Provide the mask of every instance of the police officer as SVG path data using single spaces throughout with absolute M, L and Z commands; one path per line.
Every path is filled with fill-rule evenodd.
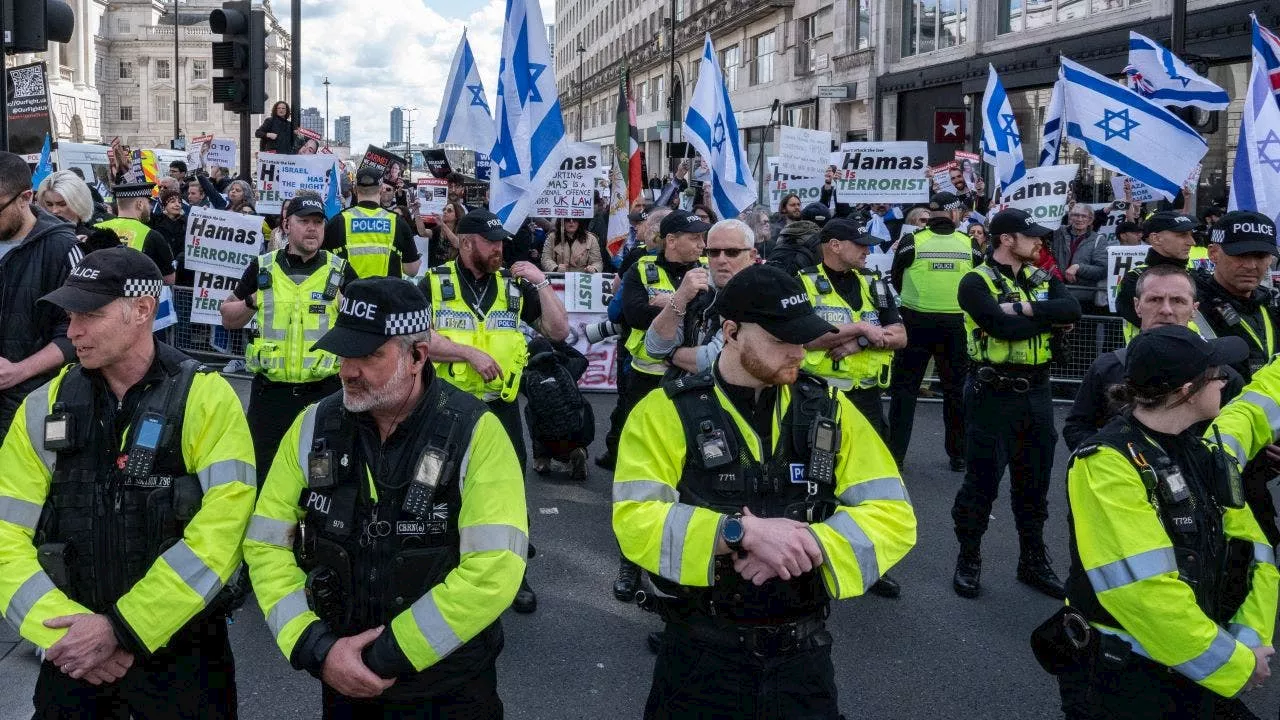
M 252 447 L 238 398 L 226 381 L 176 350 L 153 339 L 152 326 L 163 282 L 156 265 L 140 252 L 122 247 L 91 252 L 71 273 L 63 287 L 42 298 L 66 310 L 79 360 L 26 398 L 0 451 L 0 588 L 6 620 L 45 652 L 33 696 L 37 717 L 229 718 L 236 717 L 235 676 L 226 627 L 230 596 L 223 588 L 241 563 L 240 547 L 255 498 Z
M 1218 414 L 1224 366 L 1242 361 L 1249 354 L 1244 342 L 1234 337 L 1205 341 L 1186 327 L 1166 326 L 1143 332 L 1129 345 L 1123 394 L 1132 409 L 1116 418 L 1074 454 L 1068 473 L 1072 565 L 1068 581 L 1069 612 L 1089 623 L 1077 625 L 1080 638 L 1092 651 L 1078 663 L 1067 663 L 1058 681 L 1067 718 L 1123 717 L 1206 718 L 1224 717 L 1228 698 L 1259 686 L 1268 676 L 1280 580 L 1273 549 L 1244 505 L 1236 467 L 1223 448 L 1210 448 L 1191 427 Z M 1222 437 L 1211 428 L 1208 437 Z
M 1193 233 L 1195 222 L 1189 217 L 1174 211 L 1160 211 L 1152 214 L 1145 222 L 1143 226 L 1150 249 L 1144 262 L 1136 264 L 1122 279 L 1117 294 L 1116 305 L 1117 313 L 1127 322 L 1124 329 L 1126 339 L 1131 339 L 1138 331 L 1140 323 L 1134 309 L 1134 302 L 1137 279 L 1147 267 L 1162 264 L 1174 265 L 1183 268 L 1189 267 L 1189 259 L 1194 242 Z
M 693 213 L 677 210 L 662 218 L 658 231 L 659 251 L 656 256 L 643 256 L 623 275 L 621 297 L 624 323 L 630 329 L 624 346 L 631 356 L 631 372 L 620 394 L 618 412 L 621 418 L 629 418 L 631 411 L 644 396 L 658 388 L 669 367 L 667 358 L 651 356 L 646 347 L 645 336 L 653 323 L 664 315 L 672 324 L 680 322 L 689 311 L 689 304 L 708 289 L 709 273 L 699 264 L 705 245 L 705 234 L 712 226 Z M 639 588 L 639 567 L 620 553 L 619 572 L 612 589 L 617 600 L 629 603 Z
M 482 208 L 473 210 L 459 220 L 456 231 L 460 244 L 458 258 L 429 271 L 418 287 L 430 300 L 437 334 L 450 342 L 447 347 L 436 347 L 432 357 L 437 376 L 484 401 L 506 429 L 523 470 L 526 460 L 523 424 L 518 404 L 519 383 L 528 358 L 527 341 L 520 329 L 521 322 L 531 325 L 552 342 L 562 342 L 569 336 L 566 309 L 540 268 L 526 261 L 515 262 L 508 271 L 502 269 L 503 246 L 513 238 L 494 214 Z M 536 595 L 525 580 L 512 607 L 526 614 L 536 609 Z
M 302 409 L 340 389 L 337 358 L 328 352 L 309 350 L 333 325 L 337 313 L 339 290 L 348 282 L 356 279 L 354 270 L 341 257 L 320 249 L 323 237 L 325 213 L 323 201 L 314 192 L 291 199 L 286 222 L 288 242 L 286 247 L 251 260 L 234 292 L 220 306 L 223 325 L 229 329 L 241 329 L 252 319 L 256 320 L 257 334 L 246 349 L 246 364 L 254 376 L 249 402 L 248 419 L 254 442 L 256 466 L 263 481 L 282 437 Z
M 324 718 L 378 718 L 502 717 L 494 664 L 503 642 L 499 615 L 510 605 L 524 569 L 527 544 L 526 509 L 520 467 L 503 426 L 478 399 L 440 379 L 429 363 L 431 312 L 424 296 L 407 281 L 378 277 L 348 284 L 335 326 L 315 347 L 341 357 L 342 389 L 300 414 L 281 444 L 251 521 L 244 548 L 256 595 L 281 650 L 293 666 L 322 679 Z
M 1223 215 L 1212 228 L 1208 251 L 1215 268 L 1212 273 L 1196 273 L 1199 308 L 1198 329 L 1208 337 L 1238 336 L 1245 340 L 1250 350 L 1248 359 L 1235 367 L 1247 380 L 1280 350 L 1280 296 L 1272 290 L 1260 286 L 1277 254 L 1275 222 L 1259 212 L 1234 211 Z
M 140 183 L 117 185 L 112 189 L 117 207 L 117 216 L 97 223 L 93 227 L 106 229 L 114 232 L 124 246 L 143 252 L 160 268 L 166 284 L 173 284 L 176 274 L 172 249 L 162 235 L 148 225 L 151 215 L 151 199 L 154 183 Z
M 1035 266 L 1043 241 L 1053 230 L 1035 223 L 1027 212 L 1007 209 L 995 215 L 989 225 L 993 253 L 984 264 L 968 272 L 959 285 L 958 298 L 964 317 L 971 368 L 965 395 L 967 473 L 951 510 L 960 547 L 952 586 L 959 595 L 973 599 L 980 593 L 981 543 L 1002 476 L 1010 469 L 1010 492 L 1020 545 L 1017 579 L 1050 597 L 1063 598 L 1063 586 L 1050 565 L 1043 539 L 1043 526 L 1048 515 L 1047 496 L 1056 442 L 1049 375 L 1052 331 L 1080 319 L 1080 304 L 1070 296 L 1063 283 Z
M 964 429 L 963 384 L 968 371 L 964 317 L 955 297 L 960 280 L 970 269 L 982 264 L 982 255 L 973 240 L 956 228 L 968 212 L 963 203 L 952 193 L 940 192 L 931 197 L 929 209 L 932 215 L 926 227 L 901 240 L 891 268 L 891 280 L 901 299 L 901 314 L 908 338 L 908 346 L 895 354 L 890 393 L 889 446 L 899 467 L 903 466 L 911 438 L 917 396 L 929 359 L 934 358 L 943 390 L 944 440 L 951 470 L 958 472 L 964 469 Z
M 906 332 L 899 317 L 896 299 L 886 281 L 866 269 L 866 260 L 871 246 L 880 241 L 865 232 L 855 221 L 837 218 L 826 223 L 821 233 L 823 259 L 821 264 L 800 270 L 799 276 L 818 315 L 835 326 L 839 332 L 822 336 L 807 345 L 803 369 L 821 377 L 832 387 L 841 390 L 868 421 L 883 441 L 887 438 L 881 395 L 889 385 L 893 354 L 906 345 Z M 872 586 L 871 592 L 884 597 L 897 597 L 900 593 L 899 583 L 885 574 Z
M 830 656 L 832 636 L 824 629 L 829 600 L 860 596 L 916 543 L 915 516 L 891 456 L 868 423 L 842 395 L 814 376 L 800 373 L 805 344 L 836 329 L 815 315 L 800 281 L 773 265 L 756 265 L 739 272 L 720 293 L 715 305 L 723 320 L 726 344 L 712 370 L 675 381 L 644 398 L 630 416 L 623 433 L 614 485 L 613 528 L 626 555 L 649 571 L 662 596 L 657 606 L 667 623 L 645 711 L 645 718 L 728 717 L 837 717 L 839 713 Z
M 359 277 L 391 276 L 416 275 L 421 263 L 421 255 L 415 243 L 413 230 L 403 218 L 381 207 L 382 172 L 375 168 L 363 168 L 358 171 L 354 191 L 357 203 L 330 220 L 325 228 L 323 248 L 337 254 L 349 262 Z

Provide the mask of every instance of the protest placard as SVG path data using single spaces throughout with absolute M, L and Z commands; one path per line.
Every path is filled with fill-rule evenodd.
M 206 159 L 209 149 L 209 143 L 213 141 L 214 137 L 212 134 L 198 136 L 188 140 L 187 149 L 187 163 L 189 172 L 200 168 L 206 167 Z
M 187 269 L 222 275 L 238 277 L 251 260 L 263 252 L 264 242 L 262 231 L 263 217 L 196 206 L 190 209 L 184 242 L 185 265 Z
M 853 204 L 860 203 L 919 203 L 928 201 L 929 189 L 927 154 L 927 143 L 920 141 L 899 142 L 852 142 L 841 145 L 836 188 L 841 202 Z
M 981 161 L 980 156 L 976 153 L 964 151 L 957 151 L 954 156 L 957 167 L 961 170 L 962 176 L 967 187 L 971 189 L 975 188 L 979 175 L 979 170 Z
M 938 192 L 948 192 L 953 194 L 957 193 L 957 189 L 951 181 L 951 170 L 956 167 L 954 160 L 940 165 L 930 167 L 930 171 L 935 185 Z
M 782 198 L 793 193 L 799 197 L 802 207 L 812 203 L 820 202 L 824 182 L 823 178 L 802 178 L 771 181 L 766 182 L 767 206 L 771 211 L 778 208 Z
M 394 184 L 399 181 L 408 165 L 407 158 L 394 154 L 383 148 L 369 145 L 356 172 L 369 168 L 375 168 L 383 173 L 383 182 Z
M 1149 246 L 1144 244 L 1130 246 L 1114 245 L 1108 248 L 1107 275 L 1106 281 L 1108 305 L 1112 312 L 1116 312 L 1116 298 L 1123 277 L 1136 265 L 1144 261 L 1149 251 Z
M 421 177 L 416 180 L 417 202 L 417 212 L 423 216 L 437 216 L 441 215 L 448 200 L 448 180 L 434 177 Z
M 208 144 L 204 160 L 204 167 L 224 167 L 230 169 L 234 169 L 238 167 L 237 141 L 228 139 L 212 138 Z
M 254 209 L 265 214 L 279 214 L 283 200 L 292 199 L 299 190 L 310 190 L 318 193 L 322 198 L 327 197 L 330 172 L 338 161 L 334 155 L 287 155 L 260 153 L 258 157 L 258 199 Z
M 787 126 L 780 126 L 779 170 L 793 176 L 809 178 L 816 177 L 823 177 L 828 167 L 828 162 L 831 150 L 831 133 L 827 131 L 819 131 Z
M 192 290 L 192 302 L 189 323 L 196 324 L 222 326 L 220 306 L 236 287 L 244 268 L 235 277 L 198 271 L 194 275 L 194 286 Z
M 1138 203 L 1157 202 L 1164 199 L 1148 186 L 1138 180 L 1122 175 L 1113 175 L 1111 181 L 1114 198 L 1122 200 L 1126 198 L 1125 183 L 1129 181 L 1131 200 Z
M 534 217 L 555 218 L 590 218 L 594 213 L 594 195 L 596 178 L 599 173 L 600 162 L 600 145 L 592 143 L 568 143 L 568 154 L 547 187 L 535 201 L 530 215 Z
M 1000 205 L 992 208 L 993 212 L 1006 209 L 1018 209 L 1029 213 L 1037 223 L 1050 227 L 1057 227 L 1065 214 L 1070 185 L 1078 171 L 1078 166 L 1073 164 L 1027 168 L 1025 177 L 1002 191 Z

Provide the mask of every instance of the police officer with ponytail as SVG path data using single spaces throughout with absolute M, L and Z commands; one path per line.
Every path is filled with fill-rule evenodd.
M 341 358 L 342 390 L 305 409 L 282 441 L 248 529 L 245 552 L 257 598 L 278 646 L 293 666 L 323 680 L 323 718 L 486 718 L 503 716 L 494 664 L 503 644 L 499 615 L 511 604 L 523 576 L 528 540 L 522 473 L 512 445 L 500 421 L 478 399 L 441 379 L 431 367 L 431 313 L 425 297 L 407 281 L 386 278 L 355 281 L 347 287 L 336 324 L 316 346 Z
M 71 320 L 67 333 L 80 360 L 26 397 L 0 450 L 0 608 L 21 635 L 45 651 L 34 692 L 35 717 L 235 718 L 237 713 L 235 678 L 225 616 L 235 600 L 227 585 L 241 563 L 241 544 L 255 498 L 253 450 L 238 398 L 226 380 L 153 337 L 152 326 L 163 282 L 160 269 L 143 253 L 121 247 L 90 252 L 72 271 L 63 286 L 42 299 L 64 309 Z
M 1199 720 L 1225 716 L 1228 699 L 1258 687 L 1269 678 L 1280 580 L 1274 552 L 1245 503 L 1237 464 L 1271 438 L 1272 430 L 1249 434 L 1250 448 L 1229 434 L 1249 425 L 1238 421 L 1276 407 L 1274 399 L 1249 390 L 1233 404 L 1235 417 L 1220 429 L 1215 422 L 1202 437 L 1194 428 L 1218 416 L 1225 367 L 1248 358 L 1246 342 L 1234 337 L 1207 341 L 1185 327 L 1169 325 L 1142 332 L 1128 347 L 1122 398 L 1129 406 L 1074 454 L 1068 471 L 1071 565 L 1067 586 L 1068 606 L 1037 631 L 1036 652 L 1045 668 L 1057 674 L 1066 718 L 1154 717 Z M 1230 452 L 1247 451 L 1237 459 Z

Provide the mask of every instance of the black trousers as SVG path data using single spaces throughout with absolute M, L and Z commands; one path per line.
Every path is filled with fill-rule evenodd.
M 347 698 L 327 685 L 322 686 L 323 720 L 494 720 L 503 718 L 504 708 L 497 691 L 496 669 L 491 665 L 487 670 L 442 694 L 415 701 L 389 703 L 375 698 L 370 700 Z
M 630 367 L 630 353 L 626 351 L 622 341 L 623 336 L 619 336 L 615 355 L 617 391 L 617 401 L 610 415 L 610 425 L 605 437 L 606 452 L 616 457 L 617 448 L 628 410 L 624 407 L 625 397 L 630 378 L 639 373 Z
M 691 720 L 697 718 L 735 719 L 836 720 L 840 718 L 834 672 L 830 654 L 830 635 L 825 633 L 823 646 L 773 657 L 760 657 L 745 651 L 729 651 L 704 645 L 689 638 L 678 625 L 668 624 L 655 664 L 652 684 L 643 716 L 647 720 Z
M 887 428 L 882 401 L 883 390 L 879 387 L 867 389 L 852 389 L 845 392 L 846 396 L 854 406 L 858 409 L 871 425 L 882 441 L 887 442 Z
M 522 475 L 526 468 L 527 461 L 523 422 L 518 401 L 507 402 L 499 398 L 486 403 L 487 407 L 500 421 L 510 438 L 520 464 Z
M 1050 386 L 1047 379 L 1033 384 L 1027 392 L 1019 393 L 1009 389 L 997 389 L 970 376 L 965 393 L 967 437 L 965 456 L 967 471 L 952 510 L 956 534 L 962 545 L 979 543 L 988 526 L 991 509 L 998 492 L 998 486 L 1007 467 L 1011 473 L 1010 492 L 1016 524 L 1020 536 L 1040 540 L 1044 523 L 1048 516 L 1047 497 L 1057 438 L 1054 424 Z
M 341 381 L 337 376 L 310 383 L 282 383 L 272 382 L 259 375 L 255 375 L 252 381 L 247 418 L 254 445 L 255 459 L 258 478 L 258 488 L 262 487 L 282 439 L 298 415 L 308 406 L 341 389 Z
M 963 385 L 969 366 L 962 315 L 918 313 L 904 307 L 901 312 L 908 339 L 907 347 L 895 351 L 890 392 L 889 447 L 900 468 L 906 456 L 911 438 L 918 393 L 930 358 L 934 358 L 942 388 L 946 452 L 950 458 L 962 458 L 964 435 Z
M 1135 655 L 1121 668 L 1102 667 L 1102 661 L 1095 661 L 1094 667 L 1075 670 L 1058 676 L 1062 707 L 1066 720 L 1148 720 L 1154 718 L 1165 720 L 1218 720 L 1240 716 L 1233 703 L 1200 686 L 1179 673 Z
M 40 668 L 33 698 L 35 709 L 33 720 L 158 720 L 234 720 L 238 715 L 234 662 L 228 640 L 225 617 L 197 621 L 178 632 L 170 644 L 147 659 L 136 657 L 133 667 L 117 682 L 98 686 L 70 678 L 47 660 Z

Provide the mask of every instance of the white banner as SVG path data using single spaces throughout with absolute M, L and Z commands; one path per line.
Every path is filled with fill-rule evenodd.
M 236 140 L 214 138 L 210 142 L 204 158 L 204 167 L 216 166 L 234 169 L 238 167 L 237 144 Z
M 958 190 L 951 181 L 950 170 L 955 167 L 954 162 L 948 162 L 943 164 L 931 167 L 930 172 L 937 192 L 945 192 L 956 194 Z
M 419 177 L 416 182 L 417 214 L 424 216 L 441 216 L 448 201 L 448 183 L 446 179 L 431 177 Z
M 779 166 L 781 171 L 790 175 L 809 178 L 816 177 L 823 177 L 828 167 L 828 161 L 831 151 L 831 133 L 827 131 L 819 131 L 787 126 L 780 126 Z
M 596 180 L 601 164 L 599 144 L 590 143 L 567 143 L 568 155 L 544 191 L 535 201 L 529 214 L 534 217 L 555 218 L 591 218 L 594 213 L 594 195 Z
M 824 178 L 812 178 L 779 180 L 766 182 L 766 206 L 772 211 L 777 209 L 782 198 L 787 195 L 793 193 L 800 197 L 801 207 L 820 202 Z M 844 196 L 839 196 L 843 202 Z
M 1078 171 L 1078 166 L 1069 164 L 1028 168 L 1023 178 L 1002 190 L 1001 203 L 997 208 L 992 208 L 992 214 L 1005 209 L 1020 209 L 1030 214 L 1037 223 L 1052 228 L 1059 226 L 1065 214 L 1070 185 Z
M 239 277 L 251 260 L 263 252 L 264 242 L 262 217 L 197 206 L 190 209 L 184 242 L 185 268 L 222 275 Z
M 283 201 L 294 197 L 299 190 L 310 190 L 316 192 L 323 198 L 327 197 L 330 172 L 338 161 L 335 156 L 322 154 L 308 155 L 287 155 L 260 153 L 258 157 L 258 202 L 254 204 L 257 211 L 266 214 L 279 214 Z
M 922 141 L 903 142 L 846 142 L 840 148 L 840 161 L 836 164 L 839 178 L 836 185 L 839 199 L 845 203 L 916 203 L 927 202 L 929 197 L 929 181 L 927 155 L 927 143 Z
M 1116 298 L 1123 277 L 1136 265 L 1144 261 L 1149 251 L 1149 246 L 1145 244 L 1130 246 L 1114 245 L 1108 248 L 1107 275 L 1107 290 L 1108 306 L 1112 312 L 1116 312 Z
M 221 326 L 220 306 L 236 287 L 243 272 L 243 268 L 234 278 L 226 275 L 197 271 L 194 275 L 194 286 L 192 290 L 192 303 L 189 321 L 194 324 Z
M 187 149 L 187 160 L 188 170 L 193 172 L 198 168 L 206 167 L 206 157 L 208 152 L 209 144 L 214 139 L 212 135 L 201 135 L 188 140 Z
M 1130 186 L 1132 201 L 1140 203 L 1156 202 L 1164 198 L 1158 195 L 1148 186 L 1139 181 L 1123 175 L 1116 174 L 1112 176 L 1111 182 L 1113 190 L 1113 195 L 1116 199 L 1121 200 L 1126 198 L 1125 187 L 1126 180 Z

